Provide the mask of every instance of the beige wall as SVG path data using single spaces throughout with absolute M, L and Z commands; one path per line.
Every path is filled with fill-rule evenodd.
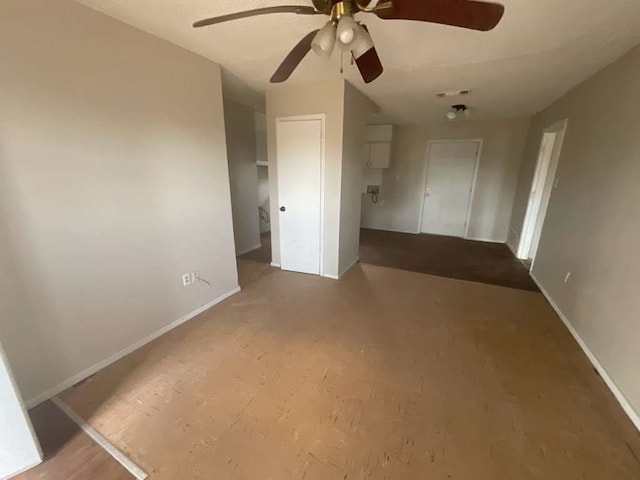
M 520 235 L 543 129 L 562 119 L 568 119 L 568 126 L 557 172 L 558 185 L 552 193 L 533 272 L 636 411 L 640 413 L 640 376 L 638 370 L 640 363 L 640 301 L 638 295 L 638 273 L 640 269 L 640 258 L 637 254 L 640 235 L 640 141 L 637 113 L 640 109 L 640 46 L 616 62 L 582 84 L 534 118 L 527 143 L 511 227 Z M 572 273 L 566 285 L 563 279 L 568 270 Z
M 340 198 L 341 178 L 342 146 L 344 80 L 302 85 L 283 85 L 267 92 L 266 101 L 268 157 L 269 167 L 272 248 L 272 262 L 280 264 L 279 211 L 275 123 L 278 117 L 319 114 L 326 114 L 325 131 L 324 235 L 324 262 L 323 269 L 325 274 L 337 276 L 339 272 L 338 258 L 339 254 Z
M 0 334 L 24 398 L 32 399 L 237 286 L 222 105 L 220 69 L 217 65 L 70 1 L 24 0 L 1 3 L 0 11 L 0 101 Z M 212 289 L 200 284 L 184 289 L 180 274 L 197 270 L 212 283 Z
M 257 151 L 255 122 L 253 109 L 230 100 L 224 100 L 224 114 L 226 135 L 227 155 L 228 159 L 234 234 L 236 251 L 237 256 L 260 247 L 260 239 L 258 205 L 258 177 L 256 161 Z
M 376 110 L 376 106 L 349 83 L 345 83 L 342 161 L 339 254 L 339 271 L 341 275 L 359 258 L 359 244 L 363 175 L 365 130 L 367 118 Z
M 426 156 L 428 141 L 435 140 L 483 139 L 483 145 L 474 196 L 472 203 L 468 238 L 499 242 L 506 241 L 521 159 L 529 121 L 525 118 L 491 121 L 466 121 L 427 125 L 398 125 L 394 130 L 391 168 L 384 170 L 380 199 L 383 203 L 373 204 L 369 195 L 363 195 L 362 225 L 366 227 L 415 233 L 419 232 L 422 203 L 426 178 Z

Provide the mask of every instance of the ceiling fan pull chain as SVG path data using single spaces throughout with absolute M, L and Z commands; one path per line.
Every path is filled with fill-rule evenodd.
M 343 74 L 344 72 L 343 64 L 344 58 L 344 53 L 342 50 L 341 55 L 340 72 L 340 74 Z

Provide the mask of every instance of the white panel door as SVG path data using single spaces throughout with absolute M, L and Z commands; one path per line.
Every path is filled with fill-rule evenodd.
M 321 203 L 322 163 L 322 119 L 305 119 L 303 120 L 278 120 L 276 133 L 277 139 L 277 163 L 279 204 L 281 269 L 312 274 L 320 274 L 321 244 Z
M 19 393 L 15 383 L 7 359 L 0 343 L 0 478 L 7 478 L 41 462 L 41 452 Z
M 429 152 L 421 232 L 425 233 L 464 237 L 466 233 L 466 224 L 468 216 L 475 173 L 479 142 L 471 141 L 467 142 L 437 142 L 431 144 Z

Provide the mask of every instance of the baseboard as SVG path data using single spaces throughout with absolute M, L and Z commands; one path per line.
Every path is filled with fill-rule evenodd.
M 241 290 L 238 286 L 221 295 L 215 299 L 185 315 L 138 341 L 109 357 L 95 364 L 73 376 L 39 394 L 25 402 L 27 408 L 29 409 L 55 396 L 88 377 L 157 338 L 162 335 L 184 323 Z
M 466 241 L 467 240 L 482 242 L 489 243 L 503 244 L 506 242 L 498 240 L 486 238 L 478 237 L 465 237 Z
M 279 263 L 271 262 L 271 266 L 278 268 L 281 268 L 281 265 Z
M 594 367 L 632 422 L 636 428 L 640 431 L 640 415 L 634 409 L 609 375 L 606 370 L 564 314 L 548 292 L 534 274 L 531 271 L 530 275 L 540 290 L 562 321 L 581 348 Z
M 236 253 L 236 257 L 243 255 L 250 252 L 258 249 L 262 247 L 261 243 L 258 243 L 248 248 Z
M 381 231 L 385 231 L 397 233 L 403 233 L 416 235 L 421 233 L 418 231 L 412 231 L 396 229 L 389 228 L 385 228 L 369 226 L 361 225 L 361 228 L 366 229 Z
M 137 480 L 144 480 L 148 475 L 101 434 L 86 422 L 69 407 L 58 397 L 55 397 L 50 400 L 61 410 L 91 438 L 110 455 L 132 474 Z
M 344 269 L 339 273 L 338 277 L 341 278 L 343 277 L 346 272 L 347 272 L 355 265 L 359 262 L 359 257 L 356 257 L 353 262 L 352 262 Z

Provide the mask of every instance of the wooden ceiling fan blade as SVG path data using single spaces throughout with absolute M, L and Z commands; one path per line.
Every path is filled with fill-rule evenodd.
M 373 46 L 357 58 L 354 56 L 357 67 L 365 83 L 370 83 L 379 77 L 384 71 L 382 64 L 375 48 L 375 46 Z M 362 24 L 362 28 L 369 34 L 370 33 L 366 25 Z
M 322 13 L 316 11 L 313 7 L 296 5 L 298 6 L 278 6 L 261 8 L 240 12 L 219 16 L 201 20 L 194 23 L 192 27 L 197 28 L 225 22 L 245 18 L 267 14 L 282 13 L 294 13 L 300 15 L 314 15 Z
M 504 6 L 500 4 L 473 0 L 381 0 L 372 11 L 379 17 L 383 19 L 411 20 L 436 23 L 481 31 L 489 31 L 496 27 L 504 15 Z
M 280 83 L 286 81 L 311 49 L 311 44 L 313 39 L 319 30 L 314 30 L 301 39 L 294 47 L 286 57 L 273 75 L 270 80 L 271 83 Z

